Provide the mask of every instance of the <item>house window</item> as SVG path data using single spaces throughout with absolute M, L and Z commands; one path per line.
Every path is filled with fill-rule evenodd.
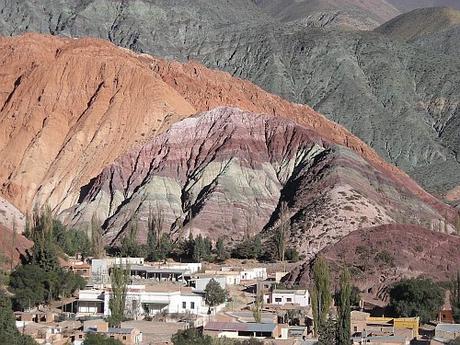
M 195 302 L 191 302 L 190 304 L 190 308 L 193 309 L 195 309 Z
M 182 302 L 182 309 L 186 309 L 186 302 L 184 302 L 186 301 Z
M 126 340 L 128 338 L 125 336 L 123 336 L 123 340 Z
M 287 302 L 292 302 L 292 298 L 287 298 Z
M 282 300 L 282 298 L 275 298 L 275 302 L 281 302 Z

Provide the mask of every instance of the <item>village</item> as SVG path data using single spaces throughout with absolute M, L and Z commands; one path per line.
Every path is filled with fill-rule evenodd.
M 29 335 L 39 344 L 50 345 L 82 345 L 88 336 L 96 334 L 119 341 L 125 345 L 177 344 L 172 339 L 175 335 L 192 330 L 198 334 L 215 338 L 238 340 L 258 339 L 256 344 L 310 345 L 319 342 L 315 336 L 311 294 L 306 287 L 287 288 L 282 281 L 287 272 L 279 270 L 277 265 L 232 261 L 233 265 L 195 262 L 185 263 L 170 261 L 148 262 L 142 257 L 108 257 L 97 259 L 87 259 L 71 258 L 63 264 L 64 269 L 83 277 L 87 282 L 85 287 L 75 292 L 73 297 L 55 301 L 49 305 L 30 308 L 15 314 L 17 328 L 22 334 Z M 430 327 L 422 326 L 419 317 L 401 318 L 374 316 L 373 312 L 381 305 L 370 298 L 360 298 L 350 313 L 350 332 L 353 344 L 392 345 L 425 344 L 437 345 L 448 344 L 460 335 L 460 324 L 454 324 L 452 312 L 447 304 L 439 313 L 438 318 Z M 116 298 L 117 288 L 112 285 L 115 270 L 123 272 L 127 278 L 123 291 L 123 320 L 119 327 L 109 327 L 112 299 Z

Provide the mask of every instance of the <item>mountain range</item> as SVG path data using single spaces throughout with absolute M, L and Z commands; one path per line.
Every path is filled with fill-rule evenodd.
M 116 246 L 135 222 L 140 243 L 146 241 L 147 219 L 152 208 L 164 213 L 163 229 L 174 239 L 201 234 L 216 240 L 224 235 L 229 245 L 245 236 L 259 234 L 267 241 L 285 216 L 290 224 L 289 245 L 296 247 L 307 260 L 289 275 L 289 283 L 308 283 L 314 258 L 319 254 L 326 258 L 336 272 L 343 263 L 355 269 L 362 288 L 384 299 L 385 287 L 404 276 L 428 275 L 439 280 L 446 279 L 457 264 L 459 215 L 455 205 L 460 198 L 459 125 L 460 74 L 459 47 L 460 11 L 450 8 L 421 8 L 411 1 L 355 0 L 287 1 L 274 0 L 200 1 L 159 0 L 117 1 L 110 0 L 50 1 L 47 7 L 35 1 L 0 1 L 0 110 L 0 220 L 2 233 L 9 234 L 13 228 L 24 228 L 25 214 L 42 205 L 50 205 L 54 215 L 72 228 L 88 229 L 92 219 L 99 219 L 107 245 Z M 370 267 L 360 265 L 362 245 L 378 254 L 367 258 Z M 16 254 L 31 245 L 22 238 Z M 429 4 L 451 5 L 447 1 Z M 0 249 L 10 243 L 2 241 Z
M 119 46 L 165 58 L 186 61 L 191 59 L 199 61 L 209 67 L 227 71 L 234 76 L 250 80 L 264 89 L 296 103 L 308 104 L 331 119 L 343 125 L 375 149 L 381 157 L 404 170 L 431 192 L 443 196 L 460 184 L 460 172 L 458 159 L 459 137 L 457 132 L 460 63 L 456 55 L 459 40 L 458 25 L 452 24 L 447 33 L 443 25 L 446 17 L 458 18 L 458 11 L 437 8 L 430 10 L 430 30 L 417 30 L 417 40 L 401 40 L 398 27 L 405 31 L 411 22 L 428 22 L 418 10 L 394 19 L 402 10 L 415 8 L 418 2 L 373 0 L 364 2 L 352 0 L 320 1 L 239 0 L 230 4 L 226 1 L 123 1 L 102 0 L 98 1 L 52 1 L 45 8 L 32 1 L 0 1 L 0 32 L 9 35 L 30 31 L 75 37 L 90 36 L 107 39 Z M 345 13 L 349 9 L 360 12 L 357 21 L 362 24 L 361 14 L 373 20 L 373 24 L 365 25 L 366 31 L 358 31 L 354 26 L 338 24 L 322 11 L 333 11 Z M 441 1 L 428 5 L 460 5 Z M 368 31 L 382 25 L 375 31 Z

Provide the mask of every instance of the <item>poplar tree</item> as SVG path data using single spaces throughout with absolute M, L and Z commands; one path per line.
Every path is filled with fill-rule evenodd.
M 282 202 L 280 206 L 280 223 L 275 233 L 274 239 L 278 258 L 280 261 L 284 261 L 287 242 L 289 235 L 290 226 L 289 221 L 287 202 Z
M 350 340 L 351 336 L 350 332 L 351 322 L 350 318 L 351 308 L 351 297 L 352 289 L 350 281 L 351 280 L 349 271 L 345 268 L 342 272 L 340 278 L 340 286 L 338 306 L 337 336 L 337 345 L 350 345 L 351 341 Z
M 114 266 L 111 270 L 111 284 L 112 292 L 111 297 L 109 303 L 109 307 L 111 314 L 108 321 L 111 327 L 120 327 L 123 320 L 124 316 L 126 301 L 127 288 L 129 280 L 129 267 L 119 265 L 121 266 Z
M 460 323 L 460 271 L 456 273 L 456 277 L 452 280 L 450 288 L 450 301 L 452 308 L 453 313 L 453 317 L 456 323 Z
M 103 239 L 102 234 L 102 227 L 100 226 L 100 222 L 96 215 L 93 215 L 91 221 L 91 244 L 92 254 L 94 258 L 99 259 L 105 256 L 105 252 Z
M 314 323 L 314 332 L 317 337 L 318 333 L 325 324 L 331 304 L 332 300 L 330 285 L 330 273 L 328 265 L 322 257 L 318 257 L 315 261 L 313 268 L 313 286 L 311 294 L 312 302 L 312 308 Z

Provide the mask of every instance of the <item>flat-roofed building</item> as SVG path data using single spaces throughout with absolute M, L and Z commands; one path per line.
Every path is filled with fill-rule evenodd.
M 236 285 L 240 285 L 241 281 L 240 273 L 239 271 L 225 270 L 205 270 L 205 274 L 207 275 L 224 276 L 226 280 L 226 284 L 227 286 Z
M 202 274 L 200 275 L 196 275 L 191 278 L 188 285 L 195 289 L 195 291 L 200 292 L 204 292 L 207 285 L 211 280 L 215 280 L 219 284 L 222 289 L 226 289 L 226 284 L 227 280 L 225 276 Z
M 307 289 L 299 289 L 295 290 L 283 289 L 278 289 L 274 288 L 269 292 L 264 295 L 264 302 L 268 304 L 281 305 L 291 304 L 295 304 L 303 307 L 307 307 L 311 305 L 310 297 L 309 293 Z
M 138 345 L 142 344 L 142 333 L 138 329 L 134 328 L 113 328 L 109 327 L 108 323 L 102 320 L 99 320 L 90 324 L 85 322 L 83 331 L 75 334 L 74 339 L 74 344 L 78 345 L 83 344 L 86 334 L 100 334 L 105 336 L 109 338 L 115 339 L 121 341 L 125 345 Z
M 273 323 L 253 323 L 231 322 L 208 322 L 204 327 L 204 333 L 208 335 L 216 337 L 237 338 L 256 338 L 263 339 L 267 338 L 282 339 L 288 339 L 288 326 L 284 325 L 280 325 Z
M 209 308 L 205 303 L 204 295 L 199 293 L 194 292 L 191 288 L 176 286 L 160 287 L 162 286 L 129 285 L 127 290 L 125 316 L 135 319 L 141 319 L 146 316 L 151 316 L 163 312 L 169 314 L 182 314 L 187 313 L 197 315 L 207 315 Z M 105 290 L 81 290 L 79 295 L 78 306 L 78 316 L 110 316 L 110 311 L 109 304 L 112 294 L 110 286 L 106 286 Z
M 448 344 L 453 340 L 454 340 L 459 337 L 460 337 L 460 324 L 455 324 L 441 323 L 436 326 L 435 331 L 435 335 L 430 344 L 433 345 L 443 345 Z

